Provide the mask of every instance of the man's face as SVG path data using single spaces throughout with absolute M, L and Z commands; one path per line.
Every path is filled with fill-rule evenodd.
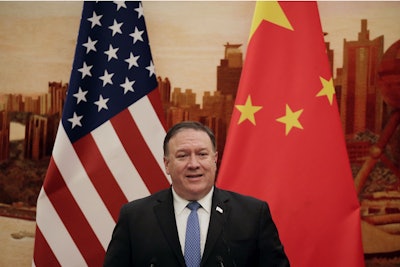
M 164 162 L 167 174 L 171 176 L 173 188 L 179 196 L 187 200 L 198 200 L 205 196 L 210 191 L 214 184 L 215 180 L 216 170 L 217 152 L 214 152 L 211 141 L 207 133 L 199 130 L 189 129 L 183 129 L 171 138 L 168 144 L 169 154 L 164 158 Z

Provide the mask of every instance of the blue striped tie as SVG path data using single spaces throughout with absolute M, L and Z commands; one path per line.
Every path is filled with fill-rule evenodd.
M 188 218 L 186 231 L 185 246 L 184 256 L 187 267 L 200 267 L 201 258 L 200 237 L 200 230 L 198 216 L 197 211 L 200 206 L 199 202 L 190 202 L 187 206 L 191 211 Z

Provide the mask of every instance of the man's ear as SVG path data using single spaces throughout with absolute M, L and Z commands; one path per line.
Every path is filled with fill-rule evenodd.
M 169 161 L 168 157 L 165 157 L 164 155 L 163 160 L 164 162 L 165 170 L 168 176 L 170 174 L 169 171 L 168 164 L 169 166 Z

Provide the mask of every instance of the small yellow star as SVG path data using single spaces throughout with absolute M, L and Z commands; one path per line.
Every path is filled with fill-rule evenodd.
M 285 124 L 286 125 L 285 132 L 286 136 L 287 136 L 293 127 L 300 128 L 298 129 L 303 129 L 303 128 L 298 119 L 303 111 L 303 109 L 293 112 L 289 106 L 290 105 L 286 105 L 286 115 L 277 119 L 277 121 Z
M 330 80 L 325 80 L 324 78 L 320 77 L 320 80 L 323 86 L 323 87 L 318 93 L 316 96 L 318 97 L 322 96 L 326 96 L 328 99 L 331 106 L 333 102 L 333 96 L 335 93 L 332 77 Z
M 238 124 L 239 124 L 245 120 L 247 119 L 255 125 L 256 125 L 254 114 L 261 109 L 262 109 L 262 106 L 254 106 L 253 107 L 252 102 L 250 94 L 247 98 L 245 105 L 235 105 L 235 106 L 241 113 Z

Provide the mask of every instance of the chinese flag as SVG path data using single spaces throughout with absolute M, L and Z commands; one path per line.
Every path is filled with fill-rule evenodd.
M 359 207 L 345 146 L 333 83 L 316 2 L 277 2 L 263 1 L 256 4 L 248 46 L 222 162 L 217 181 L 219 187 L 263 199 L 269 203 L 272 215 L 279 231 L 281 240 L 292 266 L 297 267 L 364 266 L 361 236 Z

